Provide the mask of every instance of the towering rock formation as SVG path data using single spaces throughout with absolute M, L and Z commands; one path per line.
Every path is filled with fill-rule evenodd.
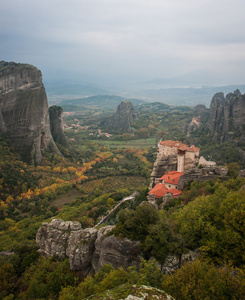
M 56 145 L 53 140 L 50 130 L 50 125 L 48 109 L 47 98 L 44 86 L 42 82 L 42 75 L 40 70 L 33 66 L 26 64 L 19 64 L 12 62 L 8 63 L 1 60 L 0 65 L 0 133 L 6 136 L 19 154 L 21 155 L 23 160 L 29 163 L 38 165 L 42 160 L 41 150 L 45 149 L 56 154 L 61 155 Z
M 54 141 L 62 145 L 70 150 L 71 150 L 71 147 L 68 142 L 64 134 L 63 119 L 63 110 L 61 106 L 51 106 L 49 109 L 50 125 L 51 133 L 53 137 Z
M 123 100 L 118 106 L 116 112 L 110 120 L 106 120 L 103 125 L 108 128 L 108 129 L 117 131 L 128 132 L 131 130 L 131 126 L 132 120 L 136 118 L 136 114 L 134 111 L 133 106 L 131 102 L 127 100 Z
M 237 90 L 233 93 L 229 93 L 225 98 L 223 93 L 218 93 L 213 96 L 210 107 L 210 117 L 208 123 L 208 128 L 210 129 L 213 141 L 221 143 L 235 141 L 238 136 L 240 140 L 245 141 L 245 134 L 244 130 L 245 122 L 245 95 L 241 95 L 240 91 Z

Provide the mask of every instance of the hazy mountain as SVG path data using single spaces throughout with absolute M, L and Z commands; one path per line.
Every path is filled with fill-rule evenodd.
M 86 105 L 91 105 L 92 103 L 96 103 L 95 105 L 100 107 L 104 105 L 111 106 L 112 108 L 116 108 L 120 102 L 126 99 L 131 101 L 134 106 L 139 104 L 131 98 L 135 98 L 143 100 L 147 102 L 160 102 L 176 106 L 184 105 L 185 106 L 195 106 L 198 104 L 203 104 L 209 107 L 209 105 L 213 95 L 218 92 L 223 91 L 225 94 L 238 89 L 243 93 L 245 92 L 245 84 L 231 85 L 219 85 L 217 80 L 208 73 L 203 73 L 193 72 L 179 77 L 163 79 L 161 78 L 157 78 L 143 82 L 132 82 L 127 85 L 116 86 L 110 85 L 110 81 L 106 85 L 106 89 L 104 86 L 93 81 L 89 82 L 68 80 L 52 81 L 46 81 L 45 85 L 50 106 L 52 104 L 66 105 L 70 104 L 72 100 L 76 99 L 80 100 L 72 105 L 76 105 L 82 101 Z M 117 95 L 118 99 L 116 100 L 115 96 L 113 102 L 111 98 L 106 99 L 98 98 L 89 98 L 96 95 L 108 95 L 103 97 Z M 69 102 L 64 104 L 65 99 L 71 99 Z M 210 85 L 213 81 L 216 85 Z M 208 75 L 210 76 L 209 80 L 207 80 Z M 100 99 L 104 102 L 99 103 Z M 84 100 L 86 96 L 87 100 Z
M 72 81 L 64 80 L 61 80 L 57 81 L 46 81 L 45 84 L 46 91 L 48 96 L 49 102 L 55 103 L 61 99 L 68 98 L 74 98 L 83 97 L 101 94 L 105 95 L 109 95 L 113 94 L 109 91 L 94 84 L 83 82 Z
M 74 99 L 65 100 L 59 103 L 63 108 L 67 107 L 69 105 L 70 109 L 72 106 L 81 107 L 94 107 L 114 110 L 123 100 L 130 100 L 134 106 L 144 103 L 144 101 L 143 100 L 135 99 L 127 99 L 119 96 L 111 95 L 96 95 L 98 96 L 93 96 L 84 98 Z
M 231 85 L 227 86 L 218 86 L 210 87 L 210 86 L 195 88 L 191 87 L 187 88 L 177 88 L 145 89 L 139 89 L 131 92 L 131 96 L 137 97 L 146 101 L 154 102 L 156 101 L 176 106 L 195 106 L 198 104 L 203 104 L 209 107 L 212 96 L 216 93 L 221 91 L 226 94 L 237 89 L 239 89 L 243 94 L 245 91 L 245 85 Z

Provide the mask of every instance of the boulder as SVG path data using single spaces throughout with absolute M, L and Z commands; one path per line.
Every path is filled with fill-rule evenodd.
M 95 247 L 95 241 L 97 237 L 97 230 L 93 228 L 86 228 L 88 229 L 72 231 L 71 232 L 67 242 L 66 255 L 69 259 L 70 267 L 71 270 L 81 270 L 85 277 L 92 269 L 91 263 Z
M 99 230 L 97 239 L 95 243 L 95 251 L 93 257 L 93 267 L 96 273 L 104 264 L 109 264 L 116 268 L 122 267 L 126 269 L 130 266 L 134 266 L 139 267 L 141 261 L 141 257 L 139 247 L 139 242 L 135 242 L 127 239 L 121 239 L 116 237 L 112 235 L 108 236 L 108 233 L 112 230 L 112 226 L 106 226 Z
M 166 259 L 162 267 L 162 271 L 165 275 L 165 273 L 171 274 L 179 268 L 183 266 L 184 263 L 189 262 L 194 262 L 194 260 L 200 256 L 200 252 L 197 250 L 193 250 L 195 251 L 190 251 L 186 254 L 183 254 L 179 259 L 175 256 L 169 255 Z

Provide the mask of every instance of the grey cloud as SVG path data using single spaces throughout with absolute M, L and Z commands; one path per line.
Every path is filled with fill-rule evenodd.
M 245 45 L 245 20 L 243 16 L 245 5 L 244 0 L 200 0 L 196 1 L 190 0 L 115 0 L 31 0 L 8 0 L 1 3 L 0 16 L 0 32 L 1 42 L 0 49 L 1 59 L 29 62 L 48 72 L 53 73 L 62 66 L 65 70 L 98 75 L 109 79 L 118 78 L 122 76 L 138 79 L 143 77 L 147 79 L 158 77 L 178 76 L 196 69 L 221 69 L 228 73 L 235 73 L 233 77 L 237 79 L 243 76 Z

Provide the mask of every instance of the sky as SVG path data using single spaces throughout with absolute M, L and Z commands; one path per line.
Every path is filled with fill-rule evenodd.
M 165 79 L 187 76 L 194 83 L 197 78 L 204 84 L 245 84 L 245 0 L 111 0 L 0 0 L 0 60 L 28 63 L 36 66 L 42 71 L 44 79 L 48 80 L 57 79 L 72 79 L 117 84 L 121 82 L 130 83 L 144 82 L 159 78 Z

